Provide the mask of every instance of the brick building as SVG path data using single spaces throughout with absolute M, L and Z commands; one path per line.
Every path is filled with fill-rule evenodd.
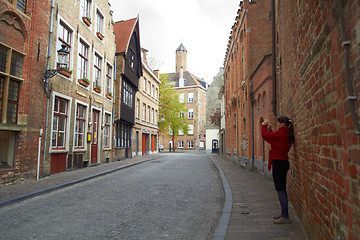
M 157 75 L 158 71 L 153 72 L 151 68 L 147 62 L 146 56 L 148 51 L 146 49 L 142 49 L 143 54 L 142 59 L 143 76 L 141 76 L 139 86 L 139 91 L 136 92 L 135 97 L 136 101 L 135 105 L 135 124 L 133 130 L 133 144 L 132 148 L 133 156 L 140 155 L 146 155 L 154 153 L 158 151 L 158 134 L 159 130 L 158 126 L 159 106 L 159 87 L 160 81 Z
M 115 93 L 114 119 L 115 121 L 115 144 L 114 159 L 119 160 L 125 158 L 131 158 L 133 154 L 133 130 L 135 123 L 135 95 L 139 87 L 139 80 L 143 75 L 141 56 L 139 22 L 139 18 L 128 19 L 130 20 L 115 22 L 114 31 L 116 35 L 116 70 Z
M 276 117 L 283 115 L 289 116 L 294 121 L 295 143 L 289 154 L 291 168 L 288 177 L 288 192 L 292 203 L 310 239 L 360 239 L 360 207 L 359 198 L 360 184 L 359 180 L 360 168 L 360 132 L 359 128 L 360 56 L 360 8 L 359 1 L 352 0 L 342 1 L 287 1 L 276 0 L 272 1 L 242 1 L 231 35 L 225 61 L 225 72 L 226 134 L 227 154 L 244 165 L 252 164 L 253 169 L 261 171 L 268 158 L 268 144 L 263 144 L 260 135 L 260 123 L 267 117 L 275 129 L 277 128 Z M 265 38 L 256 37 L 255 25 L 260 25 L 263 33 L 268 32 L 270 20 L 274 20 L 275 32 L 271 37 L 275 46 L 271 49 L 271 42 L 265 43 L 266 51 L 258 50 L 259 56 L 245 54 L 256 47 L 256 41 Z M 257 17 L 265 16 L 262 23 L 255 20 L 249 21 L 256 5 L 274 3 L 275 17 L 269 16 L 270 6 L 257 13 Z M 237 45 L 243 29 L 243 39 L 252 45 L 244 45 L 245 57 L 237 53 Z M 244 74 L 241 69 L 248 69 Z
M 186 103 L 185 107 L 188 109 L 188 113 L 184 113 L 184 117 L 190 121 L 188 130 L 188 134 L 185 134 L 179 130 L 179 134 L 175 137 L 174 143 L 169 135 L 161 135 L 160 142 L 166 149 L 173 147 L 176 149 L 187 150 L 194 150 L 205 149 L 206 135 L 206 99 L 207 83 L 193 74 L 187 71 L 187 49 L 181 44 L 176 51 L 176 72 L 168 74 L 168 80 L 174 85 L 176 93 L 179 94 L 179 100 Z
M 339 1 L 334 0 L 326 1 L 280 1 L 276 1 L 277 71 L 276 83 L 277 109 L 278 115 L 287 115 L 294 120 L 296 143 L 291 152 L 290 159 L 292 168 L 289 181 L 290 185 L 289 189 L 291 200 L 311 239 L 360 239 L 360 184 L 359 180 L 360 170 L 360 133 L 359 128 L 360 106 L 359 101 L 360 87 L 360 2 L 355 0 Z
M 112 138 L 113 106 L 113 91 L 115 40 L 113 29 L 114 24 L 109 3 L 105 1 L 95 0 L 81 0 L 76 4 L 70 0 L 55 1 L 56 11 L 52 12 L 52 30 L 51 41 L 49 46 L 50 52 L 48 59 L 49 69 L 59 68 L 60 72 L 54 77 L 48 80 L 48 101 L 47 116 L 48 120 L 46 130 L 47 138 L 45 152 L 45 173 L 55 173 L 110 161 L 112 157 L 111 152 L 113 144 Z M 68 52 L 64 65 L 59 65 L 58 56 L 61 48 Z
M 46 64 L 46 58 L 49 32 L 50 12 L 50 0 L 36 1 L 37 0 L 28 1 L 16 0 L 12 1 L 2 0 L 0 2 L 0 186 L 6 184 L 16 183 L 20 181 L 31 179 L 35 179 L 42 172 L 37 173 L 37 169 L 41 170 L 41 165 L 38 165 L 38 158 L 40 161 L 43 139 L 40 135 L 44 129 L 44 121 L 45 97 L 43 81 Z
M 272 120 L 274 116 L 263 110 L 271 108 L 271 64 L 271 18 L 269 18 L 270 6 L 270 1 L 242 1 L 240 5 L 231 33 L 225 58 L 224 66 L 225 86 L 225 104 L 226 138 L 225 142 L 226 146 L 226 155 L 238 162 L 243 166 L 252 169 L 257 169 L 263 171 L 266 159 L 263 157 L 266 150 L 262 141 L 259 137 L 259 122 L 266 118 Z

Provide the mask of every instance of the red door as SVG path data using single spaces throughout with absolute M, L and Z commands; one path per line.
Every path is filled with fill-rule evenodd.
M 63 172 L 66 170 L 66 159 L 67 153 L 54 153 L 56 154 L 51 154 L 51 161 L 50 174 L 53 174 Z
M 144 156 L 146 152 L 145 143 L 146 139 L 146 135 L 144 134 L 142 134 L 142 153 Z
M 99 111 L 95 110 L 93 110 L 93 131 L 91 149 L 91 164 L 97 163 L 98 147 L 98 135 L 99 115 Z
M 152 144 L 151 142 L 152 146 L 152 152 L 154 152 L 155 140 L 155 135 L 152 135 Z

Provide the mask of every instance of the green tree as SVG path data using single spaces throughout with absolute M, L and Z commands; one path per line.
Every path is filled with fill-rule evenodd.
M 161 74 L 160 79 L 161 83 L 159 87 L 159 127 L 162 133 L 171 135 L 173 140 L 178 134 L 181 129 L 185 135 L 188 131 L 188 120 L 183 116 L 189 110 L 185 107 L 185 103 L 179 103 L 179 94 L 177 94 L 174 87 L 168 79 L 168 74 Z M 175 145 L 173 142 L 173 149 L 175 149 Z

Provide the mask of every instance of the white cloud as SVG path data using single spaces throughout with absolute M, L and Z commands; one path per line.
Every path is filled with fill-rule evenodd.
M 240 1 L 238 0 L 172 0 L 155 0 L 151 1 L 147 0 L 110 0 L 111 8 L 114 12 L 114 21 L 125 20 L 136 17 L 139 13 L 140 23 L 140 30 L 141 46 L 149 50 L 149 55 L 153 57 L 158 61 L 164 64 L 158 69 L 163 73 L 175 71 L 175 51 L 182 41 L 188 52 L 188 70 L 197 76 L 205 79 L 209 84 L 223 65 L 227 45 L 230 34 L 231 28 L 234 23 Z

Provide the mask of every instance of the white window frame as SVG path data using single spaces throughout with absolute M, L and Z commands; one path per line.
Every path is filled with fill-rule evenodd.
M 184 142 L 185 141 L 181 140 L 179 141 L 178 142 L 178 148 L 180 149 L 184 148 Z
M 109 93 L 113 94 L 113 84 L 114 68 L 113 66 L 107 59 L 105 64 L 106 66 L 105 72 L 106 70 L 105 75 L 105 85 L 106 91 L 104 92 L 105 94 Z M 108 86 L 108 66 L 110 66 L 112 70 L 110 76 L 110 86 Z
M 88 114 L 89 105 L 87 103 L 80 101 L 76 99 L 75 100 L 75 111 L 74 122 L 76 122 L 76 111 L 78 104 L 84 106 L 85 108 L 85 120 L 84 137 L 84 145 L 82 148 L 76 147 L 74 146 L 76 145 L 75 142 L 76 124 L 74 124 L 73 145 L 73 152 L 82 152 L 87 150 L 87 138 Z
M 59 39 L 59 31 L 61 23 L 62 21 L 70 31 L 71 29 L 71 41 L 70 48 L 68 48 L 69 52 L 69 63 L 67 67 L 69 70 L 73 70 L 73 65 L 74 39 L 75 29 L 70 26 L 72 25 L 68 23 L 65 19 L 60 16 L 59 17 L 59 18 L 57 26 L 56 45 L 56 55 L 54 58 L 54 66 L 55 70 L 57 67 L 58 57 L 58 53 L 57 51 L 62 48 L 62 43 Z M 62 75 L 63 74 L 58 74 L 61 76 L 71 81 L 72 81 L 72 77 L 68 78 Z
M 92 86 L 92 91 L 95 92 L 94 89 L 95 86 L 100 86 L 102 91 L 103 92 L 104 92 L 103 87 L 103 80 L 102 82 L 104 71 L 104 66 L 103 68 L 104 62 L 104 57 L 99 52 L 95 51 L 94 50 L 93 58 L 93 62 L 92 66 L 93 72 Z M 97 67 L 95 67 L 97 56 L 101 57 L 100 68 L 99 85 L 96 85 L 96 70 L 98 70 Z
M 188 126 L 188 135 L 193 135 L 194 134 L 193 127 L 194 129 L 194 125 L 192 124 L 191 124 L 189 125 Z
M 91 22 L 93 22 L 92 16 L 93 2 L 95 1 L 91 0 L 80 0 L 80 8 L 79 17 L 82 21 L 82 17 L 87 17 L 91 19 Z M 88 15 L 84 14 L 85 10 L 85 4 L 86 2 L 90 2 L 89 8 L 89 12 Z M 91 24 L 89 27 L 90 28 Z
M 78 68 L 81 66 L 81 62 L 82 58 L 80 55 L 82 43 L 80 42 L 84 42 L 85 46 L 86 44 L 88 48 L 87 60 L 86 69 L 87 69 L 86 73 L 86 77 L 89 81 L 89 82 L 91 81 L 90 76 L 90 65 L 91 53 L 90 48 L 91 44 L 84 39 L 81 35 L 78 41 L 78 50 L 77 59 L 78 57 L 77 63 L 78 67 L 77 72 L 77 79 L 80 79 L 84 77 L 82 76 L 81 75 L 81 70 Z M 76 83 L 80 85 L 78 82 Z M 89 85 L 91 85 L 90 83 Z
M 143 112 L 142 116 L 142 120 L 145 121 L 146 121 L 146 105 L 147 104 L 143 103 L 142 112 Z
M 105 28 L 105 16 L 98 6 L 96 6 L 95 15 L 95 33 L 99 32 L 104 36 L 105 36 L 104 32 Z M 101 24 L 101 26 L 99 26 L 98 15 L 100 14 L 102 16 L 102 20 L 103 20 Z M 100 27 L 100 32 L 99 30 Z
M 103 150 L 111 150 L 112 148 L 112 113 L 107 111 L 104 111 L 104 113 L 103 120 L 104 118 L 103 125 L 104 125 L 103 132 Z M 109 147 L 105 146 L 105 138 L 106 136 L 105 132 L 107 127 L 106 122 L 106 115 L 108 115 L 110 120 L 109 127 L 109 133 L 108 137 L 109 141 Z
M 193 103 L 194 101 L 194 96 L 193 92 L 189 92 L 188 95 L 188 103 Z
M 194 148 L 194 143 L 191 139 L 189 142 L 188 140 L 188 148 L 190 149 Z
M 194 117 L 194 113 L 193 109 L 189 109 L 188 115 L 188 119 L 193 119 Z
M 179 102 L 182 103 L 184 102 L 184 93 L 180 93 L 179 96 Z

